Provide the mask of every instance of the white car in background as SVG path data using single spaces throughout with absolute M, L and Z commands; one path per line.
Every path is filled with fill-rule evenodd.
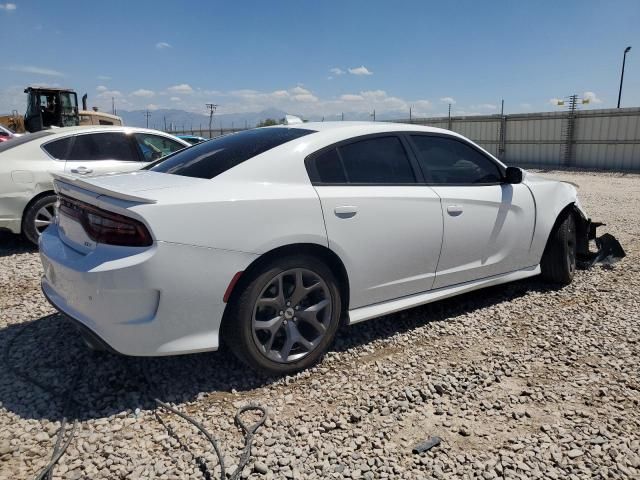
M 507 167 L 468 139 L 449 131 L 414 125 L 374 123 L 326 122 L 254 129 L 217 138 L 178 153 L 141 171 L 86 179 L 57 175 L 55 185 L 61 202 L 56 223 L 43 232 L 39 245 L 44 269 L 43 292 L 55 307 L 77 322 L 90 345 L 108 347 L 125 355 L 152 356 L 216 350 L 224 340 L 239 358 L 258 371 L 271 374 L 290 373 L 314 364 L 331 344 L 341 320 L 354 323 L 477 289 L 538 275 L 564 285 L 573 279 L 577 254 L 586 253 L 594 230 L 577 200 L 574 186 L 534 176 L 517 168 Z
M 0 229 L 5 229 L 17 234 L 23 233 L 32 242 L 37 244 L 40 233 L 53 221 L 57 199 L 53 187 L 52 173 L 66 173 L 84 176 L 138 170 L 154 160 L 191 145 L 185 141 L 159 131 L 138 128 L 97 126 L 93 127 L 70 127 L 45 130 L 25 135 L 0 144 Z

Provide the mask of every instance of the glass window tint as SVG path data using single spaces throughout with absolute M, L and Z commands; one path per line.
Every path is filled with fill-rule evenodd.
M 287 142 L 315 132 L 309 129 L 278 127 L 274 127 L 248 130 L 219 137 L 193 146 L 176 153 L 170 157 L 145 167 L 150 170 L 166 173 L 198 178 L 211 179 L 249 159 Z
M 123 133 L 117 132 L 106 132 L 104 133 L 86 134 L 76 136 L 68 160 L 81 160 L 83 161 L 96 160 L 139 161 L 138 157 L 133 148 L 129 137 Z
M 143 155 L 145 161 L 150 162 L 159 159 L 186 147 L 182 145 L 182 144 L 166 137 L 150 134 L 137 133 L 135 137 Z
M 502 175 L 498 167 L 494 162 L 472 147 L 458 140 L 434 136 L 427 136 L 413 135 L 412 139 L 418 150 L 418 159 L 430 183 L 444 185 L 501 183 Z
M 353 183 L 376 184 L 392 184 L 415 183 L 415 176 L 404 148 L 399 138 L 390 136 L 364 140 L 342 146 L 339 149 L 349 182 Z
M 45 149 L 48 154 L 57 159 L 62 160 L 66 160 L 69 152 L 69 148 L 72 142 L 72 137 L 67 137 L 57 140 L 53 141 L 43 145 L 43 149 Z
M 346 183 L 346 177 L 339 157 L 336 149 L 333 148 L 317 156 L 314 161 L 319 181 L 322 183 L 330 183 L 335 184 Z

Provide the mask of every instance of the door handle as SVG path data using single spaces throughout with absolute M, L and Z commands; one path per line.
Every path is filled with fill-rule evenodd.
M 447 206 L 447 211 L 450 216 L 458 216 L 462 214 L 463 213 L 463 209 L 461 206 L 457 205 L 451 205 Z
M 83 166 L 81 166 L 74 169 L 70 169 L 71 173 L 74 173 L 82 175 L 88 174 L 93 172 L 93 170 Z
M 337 217 L 342 218 L 351 218 L 355 216 L 357 214 L 358 208 L 357 206 L 337 206 L 339 207 L 335 207 L 334 212 Z

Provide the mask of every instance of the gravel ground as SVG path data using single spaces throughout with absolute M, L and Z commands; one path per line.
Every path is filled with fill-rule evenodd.
M 173 414 L 160 413 L 179 441 L 154 417 L 153 393 L 203 422 L 221 442 L 231 471 L 237 463 L 244 439 L 232 420 L 237 407 L 255 402 L 269 409 L 269 419 L 255 437 L 252 460 L 242 473 L 242 478 L 268 479 L 275 478 L 640 478 L 640 175 L 545 172 L 549 176 L 578 183 L 582 203 L 595 220 L 603 220 L 627 250 L 628 257 L 613 266 L 578 272 L 572 285 L 555 291 L 534 279 L 478 292 L 345 329 L 322 364 L 297 376 L 265 380 L 256 377 L 228 355 L 216 353 L 157 359 L 134 359 L 87 351 L 67 321 L 54 313 L 39 291 L 40 264 L 37 253 L 13 236 L 0 236 L 0 353 L 20 334 L 0 364 L 0 478 L 30 478 L 48 463 L 64 413 L 79 418 L 76 434 L 53 478 L 204 478 L 196 459 L 203 454 L 214 477 L 219 470 L 211 448 L 196 430 Z M 434 434 L 442 438 L 442 445 L 420 455 L 410 452 L 415 444 Z M 16 376 L 6 363 L 27 371 L 36 381 L 61 393 L 56 396 Z M 72 393 L 78 407 L 65 413 L 63 394 L 78 376 Z

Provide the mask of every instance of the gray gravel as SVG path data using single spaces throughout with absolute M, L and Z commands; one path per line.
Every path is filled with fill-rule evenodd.
M 75 371 L 81 373 L 73 395 L 78 403 L 78 432 L 56 471 L 56 478 L 203 478 L 195 459 L 203 454 L 212 472 L 217 472 L 215 455 L 195 429 L 171 414 L 160 414 L 181 440 L 172 437 L 153 415 L 152 392 L 203 422 L 221 441 L 232 471 L 244 442 L 232 419 L 238 406 L 256 402 L 269 408 L 270 418 L 256 436 L 252 459 L 241 478 L 395 478 L 640 478 L 640 175 L 545 172 L 549 176 L 579 183 L 581 200 L 594 219 L 606 221 L 629 255 L 617 265 L 578 272 L 573 285 L 556 291 L 534 280 L 494 288 L 358 325 L 342 331 L 334 348 L 318 367 L 293 377 L 266 380 L 257 378 L 227 354 L 218 353 L 156 359 L 132 359 L 88 351 L 65 320 L 53 313 L 39 291 L 40 263 L 36 252 L 12 236 L 0 235 L 0 352 L 21 331 L 7 360 L 60 393 L 71 385 Z M 48 462 L 64 412 L 62 399 L 16 377 L 3 359 L 0 363 L 0 478 L 30 478 Z M 421 455 L 411 454 L 412 446 L 432 435 L 442 437 L 442 444 Z M 151 386 L 140 375 L 147 371 Z

